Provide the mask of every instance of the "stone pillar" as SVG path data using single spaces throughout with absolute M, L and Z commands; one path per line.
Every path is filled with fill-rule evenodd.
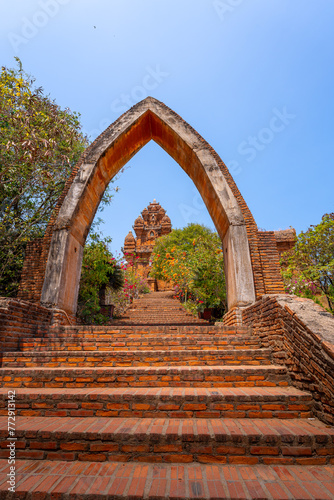
M 235 307 L 244 307 L 252 304 L 255 300 L 255 293 L 253 276 L 249 249 L 246 229 L 246 225 L 230 225 L 226 233 L 223 241 L 224 257 L 225 275 L 227 291 L 228 309 Z
M 42 298 L 41 303 L 47 307 L 55 307 L 60 309 L 64 309 L 67 313 L 76 314 L 83 253 L 83 246 L 66 229 L 62 229 L 53 233 L 49 254 L 45 278 L 42 291 Z

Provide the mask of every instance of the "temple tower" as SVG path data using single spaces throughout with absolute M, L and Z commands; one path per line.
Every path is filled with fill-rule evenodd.
M 128 262 L 132 262 L 137 273 L 147 280 L 151 290 L 164 290 L 170 286 L 164 282 L 155 280 L 149 276 L 150 270 L 150 259 L 156 239 L 171 232 L 172 227 L 170 219 L 166 214 L 166 212 L 156 200 L 154 199 L 135 221 L 133 228 L 136 236 L 135 238 L 131 230 L 125 238 L 123 252 Z

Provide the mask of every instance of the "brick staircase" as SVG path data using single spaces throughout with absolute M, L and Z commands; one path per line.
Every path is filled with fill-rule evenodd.
M 134 300 L 131 306 L 120 320 L 114 322 L 113 324 L 122 325 L 140 325 L 144 324 L 149 325 L 166 325 L 170 324 L 177 325 L 209 324 L 206 320 L 199 319 L 185 310 L 178 300 L 173 299 L 174 292 L 168 291 L 163 292 L 152 292 L 139 298 Z
M 215 326 L 196 321 L 180 324 L 180 317 L 176 317 L 176 326 L 171 316 L 164 326 L 156 326 L 157 314 L 151 315 L 149 319 L 153 324 L 128 325 L 133 321 L 132 312 L 125 323 L 106 327 L 65 327 L 42 338 L 21 339 L 20 351 L 4 353 L 0 377 L 1 432 L 0 471 L 0 498 L 55 499 L 59 498 L 186 499 L 264 498 L 272 499 L 307 498 L 334 499 L 334 429 L 312 417 L 313 396 L 292 386 L 286 367 L 271 363 L 271 351 L 264 348 L 248 328 Z M 16 415 L 16 494 L 8 493 L 8 457 L 7 398 L 9 390 L 15 391 Z M 150 299 L 146 296 L 136 309 L 144 310 Z

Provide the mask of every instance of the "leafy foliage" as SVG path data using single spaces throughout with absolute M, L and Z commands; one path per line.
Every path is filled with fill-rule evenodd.
M 221 242 L 218 235 L 204 226 L 196 224 L 190 224 L 183 229 L 177 229 L 156 241 L 152 257 L 152 270 L 150 274 L 158 279 L 172 282 L 180 299 L 188 303 L 188 307 L 194 311 L 201 311 L 205 308 L 219 308 L 222 314 L 226 306 L 226 292 Z
M 146 280 L 137 274 L 133 267 L 132 261 L 124 263 L 123 261 L 120 265 L 124 276 L 124 284 L 122 288 L 116 291 L 114 290 L 110 290 L 108 296 L 109 300 L 114 306 L 114 316 L 119 317 L 123 315 L 134 299 L 139 297 L 142 294 L 149 293 L 149 289 Z
M 309 229 L 305 232 L 300 233 L 292 253 L 284 256 L 283 261 L 283 278 L 288 292 L 309 297 L 313 297 L 319 289 L 326 297 L 330 311 L 334 313 L 334 213 L 323 215 L 321 222 L 317 225 L 311 225 Z
M 71 112 L 68 108 L 63 110 L 40 89 L 34 87 L 34 79 L 23 72 L 21 63 L 18 58 L 19 69 L 9 69 L 2 67 L 0 78 L 0 247 L 0 295 L 14 296 L 17 290 L 24 257 L 25 246 L 27 241 L 43 235 L 56 201 L 62 192 L 65 183 L 80 155 L 87 145 L 87 141 L 80 131 L 79 114 Z
M 96 232 L 90 235 L 89 242 L 85 245 L 84 250 L 78 301 L 78 310 L 77 314 L 80 320 L 86 324 L 105 324 L 111 319 L 103 315 L 101 311 L 100 298 L 101 291 L 105 291 L 106 303 L 114 306 L 114 316 L 118 317 L 122 315 L 130 305 L 134 298 L 138 298 L 140 294 L 148 293 L 149 289 L 145 280 L 136 273 L 131 262 L 125 263 L 113 256 L 109 249 L 110 237 L 101 238 L 100 234 Z
M 98 233 L 93 233 L 90 237 L 90 242 L 85 245 L 84 250 L 78 301 L 78 317 L 86 324 L 102 324 L 108 320 L 100 311 L 100 305 L 99 296 L 100 290 L 107 287 L 116 290 L 122 289 L 124 282 L 123 271 L 110 251 L 108 245 L 112 240 L 108 238 L 101 239 Z

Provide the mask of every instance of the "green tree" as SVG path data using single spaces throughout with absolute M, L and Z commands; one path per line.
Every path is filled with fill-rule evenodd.
M 68 108 L 63 110 L 57 104 L 44 94 L 42 89 L 34 87 L 34 80 L 23 71 L 21 63 L 17 58 L 18 69 L 9 69 L 2 67 L 0 78 L 0 248 L 0 295 L 12 296 L 16 294 L 24 258 L 24 252 L 27 241 L 43 235 L 56 202 L 73 167 L 88 143 L 80 130 L 79 114 L 71 112 Z
M 152 270 L 150 274 L 156 278 L 172 282 L 176 288 L 181 299 L 187 302 L 190 309 L 198 311 L 208 308 L 218 308 L 223 312 L 226 307 L 226 293 L 223 258 L 220 239 L 217 234 L 204 226 L 196 224 L 190 224 L 183 229 L 176 229 L 169 234 L 156 240 L 152 258 Z
M 122 289 L 124 282 L 124 273 L 109 249 L 110 238 L 101 238 L 97 232 L 90 235 L 90 241 L 85 245 L 84 249 L 78 303 L 78 317 L 86 324 L 99 324 L 104 323 L 107 319 L 100 311 L 99 292 L 104 288 L 109 288 L 112 290 L 118 290 Z
M 326 297 L 329 309 L 333 314 L 334 310 L 334 213 L 323 215 L 321 222 L 317 225 L 311 225 L 307 231 L 299 234 L 293 251 L 283 257 L 283 277 L 287 291 L 298 294 L 308 296 L 314 295 L 318 288 Z

